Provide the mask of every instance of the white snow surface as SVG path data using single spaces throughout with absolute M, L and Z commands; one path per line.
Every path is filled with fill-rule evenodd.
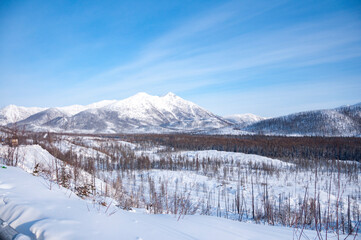
M 53 108 L 59 110 L 67 115 L 72 116 L 80 112 L 88 110 L 91 111 L 101 108 L 105 110 L 118 111 L 121 116 L 126 116 L 130 118 L 135 118 L 140 119 L 143 117 L 149 117 L 147 113 L 149 111 L 155 109 L 160 112 L 165 112 L 169 114 L 169 117 L 177 118 L 176 113 L 174 113 L 174 109 L 181 108 L 185 112 L 195 115 L 195 111 L 200 110 L 206 114 L 204 117 L 214 116 L 213 114 L 191 102 L 183 99 L 170 92 L 164 96 L 161 97 L 157 96 L 153 96 L 143 92 L 142 92 L 123 100 L 105 100 L 87 105 L 75 105 Z M 21 121 L 34 114 L 48 109 L 49 108 L 27 107 L 21 107 L 13 105 L 10 105 L 0 110 L 0 115 L 6 116 L 5 120 L 0 119 L 0 124 L 4 125 L 18 121 Z
M 118 101 L 112 104 L 105 106 L 104 109 L 113 111 L 117 111 L 122 116 L 126 116 L 130 118 L 135 118 L 140 119 L 149 117 L 149 111 L 155 109 L 159 112 L 163 113 L 162 116 L 163 117 L 165 113 L 169 114 L 169 120 L 173 118 L 178 118 L 176 113 L 174 113 L 174 109 L 179 109 L 183 112 L 186 112 L 196 116 L 195 110 L 200 110 L 205 113 L 209 115 L 213 115 L 213 114 L 201 108 L 195 104 L 189 101 L 183 99 L 170 92 L 164 96 L 161 97 L 157 96 L 153 96 L 143 92 L 139 93 L 126 99 Z
M 146 239 L 150 240 L 157 239 L 240 239 L 248 240 L 255 239 L 284 240 L 293 239 L 294 230 L 290 228 L 262 225 L 258 225 L 251 223 L 243 223 L 220 218 L 205 216 L 187 216 L 178 220 L 174 215 L 154 215 L 146 214 L 145 210 L 126 211 L 118 209 L 111 205 L 109 208 L 97 205 L 91 203 L 78 197 L 62 187 L 53 187 L 50 191 L 41 177 L 35 177 L 18 168 L 9 167 L 6 169 L 0 168 L 0 216 L 16 230 L 33 238 L 55 240 L 65 239 L 69 240 L 76 239 Z M 312 231 L 304 230 L 308 238 L 313 239 L 317 234 Z
M 47 151 L 40 146 L 38 145 L 23 145 L 16 148 L 16 149 L 14 154 L 18 156 L 18 165 L 26 171 L 28 172 L 32 172 L 33 171 L 36 164 L 40 164 L 42 168 L 49 169 L 53 167 L 55 158 Z M 5 156 L 6 156 L 6 154 L 9 150 L 9 146 L 1 146 L 0 144 L 0 155 Z
M 294 239 L 294 230 L 290 228 L 259 225 L 238 222 L 215 217 L 194 215 L 178 219 L 178 216 L 164 214 L 160 215 L 147 214 L 146 210 L 138 209 L 134 212 L 124 211 L 114 206 L 116 201 L 108 198 L 104 200 L 110 208 L 104 207 L 89 200 L 79 199 L 71 190 L 56 186 L 54 182 L 51 188 L 49 182 L 40 177 L 35 177 L 17 168 L 8 167 L 7 169 L 0 168 L 0 217 L 20 232 L 39 239 L 175 239 Z M 296 176 L 290 175 L 288 170 L 293 164 L 257 155 L 209 150 L 204 151 L 185 151 L 168 153 L 172 158 L 185 157 L 190 161 L 198 158 L 199 160 L 208 158 L 222 161 L 225 167 L 230 161 L 239 162 L 241 167 L 250 164 L 265 164 L 282 169 L 279 174 L 269 176 L 260 174 L 255 181 L 255 193 L 256 199 L 261 199 L 262 188 L 258 189 L 260 185 L 265 182 L 269 183 L 269 197 L 276 200 L 280 194 L 291 193 L 290 205 L 297 204 L 299 196 L 303 196 L 305 185 L 309 185 L 309 191 L 314 192 L 312 184 L 314 174 L 306 172 L 298 172 Z M 191 202 L 195 203 L 201 201 L 203 196 L 221 189 L 233 196 L 237 187 L 237 182 L 231 179 L 219 179 L 191 171 L 150 170 L 146 172 L 138 171 L 134 178 L 123 177 L 123 185 L 128 192 L 132 186 L 139 186 L 141 174 L 145 179 L 149 176 L 156 180 L 169 181 L 169 194 L 175 191 L 182 192 L 186 186 L 191 190 Z M 19 159 L 19 166 L 29 173 L 33 172 L 36 162 L 46 169 L 54 168 L 54 157 L 44 149 L 37 145 L 19 146 L 17 154 Z M 107 142 L 100 138 L 86 137 L 82 138 L 72 137 L 66 137 L 59 143 L 54 143 L 60 150 L 65 152 L 71 149 L 75 153 L 90 157 L 101 153 L 91 148 L 106 146 Z M 139 150 L 136 144 L 118 141 L 116 143 L 135 149 L 137 154 L 145 154 L 154 160 L 162 156 L 162 151 L 158 152 L 156 148 Z M 318 180 L 320 184 L 320 200 L 323 209 L 327 204 L 327 192 L 322 187 L 329 179 L 329 175 L 320 173 Z M 101 172 L 96 181 L 96 189 L 102 189 L 104 182 L 100 179 L 109 179 L 119 176 L 114 172 Z M 251 203 L 250 186 L 250 179 L 243 184 L 242 192 L 249 207 Z M 353 185 L 345 187 L 344 197 L 355 191 L 360 187 Z M 314 239 L 316 233 L 312 231 L 304 231 L 308 235 L 303 239 Z M 0 156 L 5 155 L 9 147 L 0 145 Z M 88 182 L 91 176 L 84 172 L 83 182 Z M 346 183 L 347 175 L 341 175 L 341 183 Z M 330 198 L 334 203 L 336 195 L 332 193 Z M 342 202 L 346 207 L 346 197 Z M 222 207 L 225 199 L 221 199 Z M 149 191 L 145 185 L 145 192 Z
M 242 164 L 247 164 L 251 162 L 264 163 L 272 165 L 276 165 L 280 167 L 291 166 L 295 164 L 285 162 L 277 159 L 274 159 L 258 155 L 252 154 L 248 154 L 237 152 L 231 152 L 212 150 L 202 150 L 200 151 L 184 151 L 177 153 L 174 154 L 176 155 L 180 154 L 179 155 L 187 157 L 190 161 L 197 158 L 201 159 L 203 158 L 207 158 L 216 159 L 224 162 L 228 162 L 232 160 L 235 162 L 239 162 Z
M 6 124 L 15 122 L 23 120 L 32 115 L 42 111 L 46 109 L 47 108 L 33 107 L 25 107 L 13 105 L 8 105 L 0 110 L 0 125 L 6 125 Z
M 101 132 L 104 133 L 114 133 L 119 132 L 120 128 L 123 132 L 161 132 L 184 131 L 191 131 L 217 128 L 232 125 L 230 122 L 212 113 L 189 101 L 183 99 L 170 92 L 164 96 L 152 96 L 145 93 L 140 93 L 123 100 L 107 100 L 84 106 L 80 105 L 76 105 L 54 108 L 52 108 L 62 114 L 52 115 L 47 114 L 40 121 L 36 120 L 41 116 L 30 117 L 22 124 L 26 124 L 29 129 L 36 131 L 51 131 L 70 132 L 75 131 L 85 133 Z M 0 114 L 0 125 L 3 118 L 3 124 L 13 123 L 14 118 L 9 120 Z M 18 121 L 22 120 L 29 115 L 14 120 Z M 46 109 L 46 113 L 51 109 Z
M 115 103 L 118 100 L 105 100 L 101 101 L 87 105 L 75 105 L 60 107 L 56 108 L 66 113 L 71 116 L 83 111 L 90 109 L 94 109 L 101 108 L 108 105 Z
M 268 119 L 265 117 L 257 116 L 257 115 L 250 113 L 247 113 L 243 114 L 236 114 L 228 116 L 225 116 L 224 118 L 231 121 L 235 123 L 245 123 L 249 124 L 257 122 L 263 120 Z
M 13 105 L 8 105 L 0 110 L 0 125 L 5 125 L 23 120 L 34 114 L 53 108 L 30 107 L 26 107 Z M 113 104 L 118 100 L 104 100 L 98 102 L 87 105 L 75 105 L 60 107 L 55 107 L 52 109 L 56 109 L 67 115 L 71 116 L 83 111 L 90 109 L 94 109 L 101 108 L 107 105 Z

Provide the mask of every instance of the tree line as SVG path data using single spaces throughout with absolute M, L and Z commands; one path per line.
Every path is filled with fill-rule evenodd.
M 250 154 L 255 154 L 273 158 L 288 159 L 302 159 L 325 160 L 352 160 L 361 161 L 361 139 L 356 137 L 296 137 L 274 136 L 254 135 L 232 136 L 195 135 L 187 134 L 134 134 L 132 135 L 108 135 L 108 137 L 115 138 L 119 138 L 128 141 L 138 143 L 160 145 L 179 150 L 212 150 L 236 152 L 240 152 Z

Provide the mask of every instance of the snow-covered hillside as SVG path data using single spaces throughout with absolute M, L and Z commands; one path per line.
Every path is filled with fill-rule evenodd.
M 116 206 L 116 199 L 103 198 L 101 204 L 95 199 L 82 199 L 70 190 L 49 182 L 49 179 L 33 176 L 18 168 L 12 167 L 6 168 L 0 168 L 0 218 L 8 223 L 19 232 L 35 239 L 53 240 L 92 239 L 132 239 L 136 240 L 145 239 L 208 239 L 245 239 L 254 240 L 261 239 L 280 240 L 299 239 L 315 239 L 317 235 L 316 231 L 305 230 L 234 221 L 210 216 L 192 215 L 183 216 L 164 214 L 158 215 L 148 214 L 146 209 L 135 209 L 128 211 L 122 210 Z M 38 146 L 29 146 L 22 148 L 23 158 L 22 165 L 29 167 L 37 161 L 48 165 L 54 158 Z M 169 179 L 176 182 L 182 179 L 182 171 L 179 176 L 174 172 L 171 176 L 165 171 Z M 184 153 L 193 158 L 200 154 L 196 152 Z M 217 157 L 217 153 L 207 152 L 205 156 L 211 155 Z M 335 237 L 334 233 L 329 233 L 329 237 Z M 163 174 L 156 174 L 157 179 Z M 187 178 L 192 182 L 195 178 Z M 253 160 L 258 160 L 255 155 Z
M 267 119 L 265 117 L 261 117 L 250 113 L 245 113 L 247 114 L 236 114 L 228 116 L 225 116 L 224 118 L 237 125 L 237 127 L 242 128 L 254 123 Z
M 42 111 L 46 109 L 45 108 L 31 107 L 30 108 L 12 105 L 10 105 L 0 109 L 0 125 L 5 125 L 19 121 L 20 121 L 32 115 Z
M 104 100 L 99 102 L 98 102 L 87 105 L 74 105 L 62 107 L 47 108 L 35 107 L 25 107 L 13 105 L 9 105 L 1 109 L 0 110 L 0 125 L 6 125 L 11 123 L 20 122 L 20 121 L 24 124 L 28 123 L 32 123 L 33 120 L 36 120 L 34 124 L 39 125 L 39 123 L 36 119 L 38 115 L 31 118 L 24 122 L 24 120 L 31 116 L 41 112 L 45 112 L 41 115 L 47 114 L 47 121 L 54 119 L 59 116 L 49 116 L 49 112 L 57 112 L 61 113 L 66 116 L 72 116 L 82 111 L 89 109 L 93 109 L 100 108 L 105 106 L 116 102 L 116 100 Z
M 244 128 L 244 130 L 255 133 L 275 135 L 298 135 L 321 136 L 361 136 L 361 104 L 358 104 L 350 106 L 345 106 L 333 109 L 319 110 L 297 113 L 285 116 L 263 120 L 250 125 Z
M 358 219 L 361 208 L 361 197 L 359 184 L 361 164 L 356 161 L 339 161 L 299 159 L 287 158 L 281 160 L 252 154 L 211 150 L 181 151 L 161 145 L 155 145 L 148 141 L 140 142 L 117 138 L 51 134 L 52 133 L 33 135 L 38 144 L 13 147 L 0 144 L 0 164 L 15 165 L 23 170 L 10 167 L 0 169 L 0 217 L 17 230 L 38 239 L 117 239 L 121 236 L 126 239 L 291 239 L 315 239 L 317 233 L 311 230 L 318 229 L 324 237 L 327 231 L 328 237 L 343 233 L 334 229 L 337 219 L 345 219 L 337 223 L 338 229 L 351 229 L 357 232 Z
M 189 216 L 179 219 L 171 215 L 148 215 L 145 210 L 126 211 L 116 208 L 109 200 L 105 203 L 110 206 L 95 205 L 91 201 L 83 200 L 67 189 L 55 186 L 50 190 L 44 182 L 45 180 L 39 177 L 35 177 L 17 168 L 10 167 L 6 169 L 0 168 L 0 217 L 20 232 L 36 239 L 56 240 L 103 239 L 132 239 L 136 240 L 145 239 L 151 240 L 166 239 L 256 239 L 285 240 L 291 239 L 294 233 L 292 229 L 238 222 L 219 218 L 204 216 Z M 314 238 L 316 232 L 310 231 L 305 231 L 308 237 Z
M 87 105 L 74 105 L 62 107 L 60 107 L 56 108 L 65 113 L 69 116 L 71 116 L 88 109 L 94 109 L 103 107 L 116 102 L 116 100 L 104 100 L 102 101 L 101 101 Z
M 145 93 L 140 93 L 123 100 L 118 101 L 112 100 L 99 102 L 85 106 L 77 105 L 66 107 L 46 109 L 45 111 L 36 114 L 18 122 L 18 125 L 26 125 L 30 130 L 57 131 L 65 131 L 115 133 L 122 132 L 161 132 L 184 131 L 192 131 L 208 129 L 213 129 L 231 125 L 232 123 L 206 110 L 191 102 L 185 100 L 171 93 L 161 97 L 157 96 L 152 96 Z
M 58 118 L 66 117 L 67 115 L 66 113 L 56 108 L 50 108 L 32 115 L 25 119 L 17 122 L 17 125 L 20 126 L 25 126 L 29 125 L 40 126 L 45 123 L 53 119 Z

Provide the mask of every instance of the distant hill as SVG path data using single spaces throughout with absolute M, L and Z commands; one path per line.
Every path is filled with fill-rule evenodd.
M 262 134 L 279 135 L 293 135 L 326 136 L 361 136 L 361 103 L 350 106 L 344 106 L 333 109 L 309 111 L 292 114 L 285 116 L 263 120 L 245 127 L 244 130 L 249 132 Z
M 257 122 L 267 119 L 268 118 L 258 116 L 250 113 L 246 113 L 248 114 L 237 114 L 224 117 L 224 118 L 238 126 L 240 128 L 242 128 Z

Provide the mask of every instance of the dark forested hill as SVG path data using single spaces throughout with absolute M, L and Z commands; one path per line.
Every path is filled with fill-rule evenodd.
M 335 109 L 325 110 L 308 111 L 275 118 L 263 120 L 248 126 L 244 130 L 251 132 L 260 134 L 281 135 L 293 135 L 326 136 L 361 136 L 361 103 L 355 105 L 340 107 Z

